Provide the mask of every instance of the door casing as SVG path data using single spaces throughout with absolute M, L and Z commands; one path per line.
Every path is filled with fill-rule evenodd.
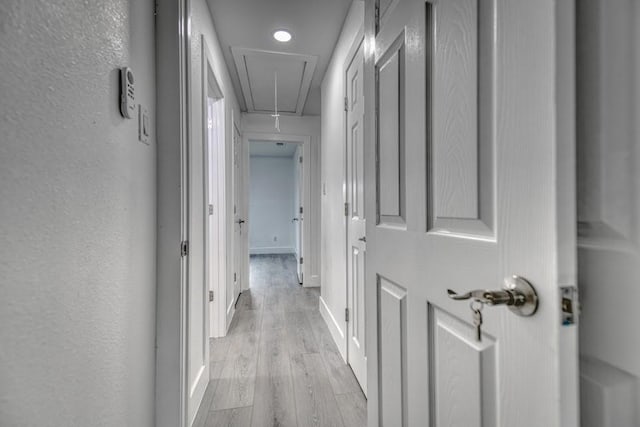
M 245 177 L 248 177 L 249 153 L 248 149 L 250 142 L 255 141 L 296 143 L 300 145 L 302 149 L 301 154 L 303 158 L 302 166 L 303 170 L 303 193 L 302 204 L 305 215 L 311 204 L 311 187 L 310 183 L 311 149 L 311 136 L 274 133 L 244 132 L 242 137 L 245 148 L 245 157 L 243 163 L 245 167 Z M 310 242 L 307 237 L 311 235 L 311 222 L 307 220 L 303 222 L 302 232 L 303 238 L 303 254 L 311 254 Z M 312 285 L 309 279 L 311 276 L 311 260 L 305 259 L 302 266 L 303 286 L 308 287 Z M 249 275 L 249 248 L 248 237 L 249 233 L 244 233 L 244 251 L 243 256 L 246 260 L 244 274 L 248 279 Z M 245 184 L 243 188 L 243 202 L 244 206 L 249 206 L 249 196 L 248 179 L 245 179 Z M 244 280 L 242 291 L 249 289 L 249 280 Z M 252 219 L 247 214 L 248 222 Z

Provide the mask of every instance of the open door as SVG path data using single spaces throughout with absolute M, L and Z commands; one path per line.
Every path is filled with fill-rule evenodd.
M 368 370 L 369 426 L 416 426 L 578 427 L 577 323 L 568 311 L 575 307 L 576 257 L 573 79 L 573 2 L 533 2 L 526 0 L 368 1 L 366 39 L 375 42 L 366 49 L 366 123 L 372 124 L 366 132 L 367 326 Z
M 346 318 L 347 342 L 347 362 L 351 367 L 364 393 L 367 393 L 366 357 L 365 344 L 365 284 L 366 226 L 364 196 L 364 147 L 363 142 L 364 104 L 363 81 L 363 46 L 361 42 L 346 71 L 346 180 L 347 250 L 347 314 Z
M 242 140 L 238 128 L 234 122 L 233 141 L 233 216 L 234 220 L 233 229 L 232 249 L 233 255 L 233 265 L 232 290 L 228 296 L 228 305 L 227 312 L 229 317 L 228 322 L 230 321 L 235 307 L 235 303 L 242 289 L 243 274 L 244 268 L 243 257 L 245 245 L 244 244 L 244 235 L 247 229 L 245 225 L 246 221 L 243 216 L 245 211 L 242 207 L 242 178 L 243 174 L 242 163 L 243 159 L 242 144 Z

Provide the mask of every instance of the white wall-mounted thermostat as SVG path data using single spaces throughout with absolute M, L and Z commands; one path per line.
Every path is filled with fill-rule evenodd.
M 129 67 L 123 67 L 121 70 L 121 114 L 126 118 L 133 119 L 136 111 L 135 99 L 134 78 L 132 71 Z

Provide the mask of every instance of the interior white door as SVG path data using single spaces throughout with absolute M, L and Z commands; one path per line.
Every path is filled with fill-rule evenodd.
M 347 360 L 366 395 L 367 391 L 366 354 L 365 339 L 365 282 L 366 226 L 364 196 L 364 137 L 363 133 L 364 109 L 363 74 L 364 69 L 363 48 L 362 43 L 355 53 L 346 72 L 346 164 L 347 233 Z
M 233 142 L 233 195 L 234 217 L 233 254 L 233 289 L 231 297 L 231 303 L 237 300 L 242 288 L 243 272 L 243 252 L 244 248 L 243 241 L 245 230 L 248 228 L 245 226 L 246 222 L 243 217 L 242 200 L 242 139 L 238 129 L 234 123 Z
M 638 114 L 640 104 L 639 47 L 640 9 L 637 2 L 591 0 L 578 2 L 577 23 L 577 130 L 579 282 L 582 305 L 580 339 L 581 367 L 582 427 L 640 426 L 640 334 L 637 330 L 640 292 L 640 152 Z
M 187 270 L 186 315 L 187 319 L 185 343 L 186 347 L 187 387 L 186 391 L 187 417 L 188 426 L 192 423 L 203 398 L 209 379 L 209 306 L 208 299 L 209 291 L 208 272 L 206 267 L 207 259 L 208 199 L 208 173 L 205 158 L 207 151 L 203 138 L 199 140 L 191 137 L 189 148 L 187 198 L 187 217 L 188 241 L 182 245 L 181 252 L 182 257 L 187 259 Z
M 298 282 L 303 285 L 303 230 L 304 210 L 302 201 L 304 200 L 304 195 L 303 190 L 304 188 L 302 148 L 299 144 L 294 155 L 295 169 L 294 208 L 294 215 L 293 219 L 295 230 L 295 240 L 296 248 L 297 268 Z
M 571 133 L 573 97 L 572 2 L 532 2 L 528 0 L 379 1 L 379 31 L 374 30 L 375 1 L 367 2 L 367 40 L 372 43 L 367 63 L 367 120 L 366 149 L 367 257 L 367 332 L 368 360 L 369 426 L 423 426 L 578 427 L 577 324 L 562 324 L 561 289 L 576 284 L 574 140 Z M 529 317 L 518 316 L 504 305 L 484 306 L 481 340 L 477 339 L 469 301 L 455 301 L 448 296 L 448 288 L 460 293 L 475 290 L 502 290 L 504 279 L 518 275 L 532 283 L 540 300 L 536 313 Z

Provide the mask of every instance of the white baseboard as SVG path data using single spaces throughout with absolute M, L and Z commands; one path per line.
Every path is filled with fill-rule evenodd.
M 248 252 L 252 255 L 257 254 L 255 255 L 262 254 L 294 254 L 296 249 L 289 247 L 261 247 L 259 248 L 250 248 Z
M 320 277 L 317 275 L 312 275 L 310 279 L 310 280 L 305 281 L 303 286 L 306 287 L 320 287 L 321 283 L 320 282 Z
M 319 298 L 319 310 L 324 320 L 327 325 L 333 339 L 339 351 L 341 356 L 346 364 L 346 346 L 345 335 L 342 329 L 336 319 L 323 299 L 321 295 Z

